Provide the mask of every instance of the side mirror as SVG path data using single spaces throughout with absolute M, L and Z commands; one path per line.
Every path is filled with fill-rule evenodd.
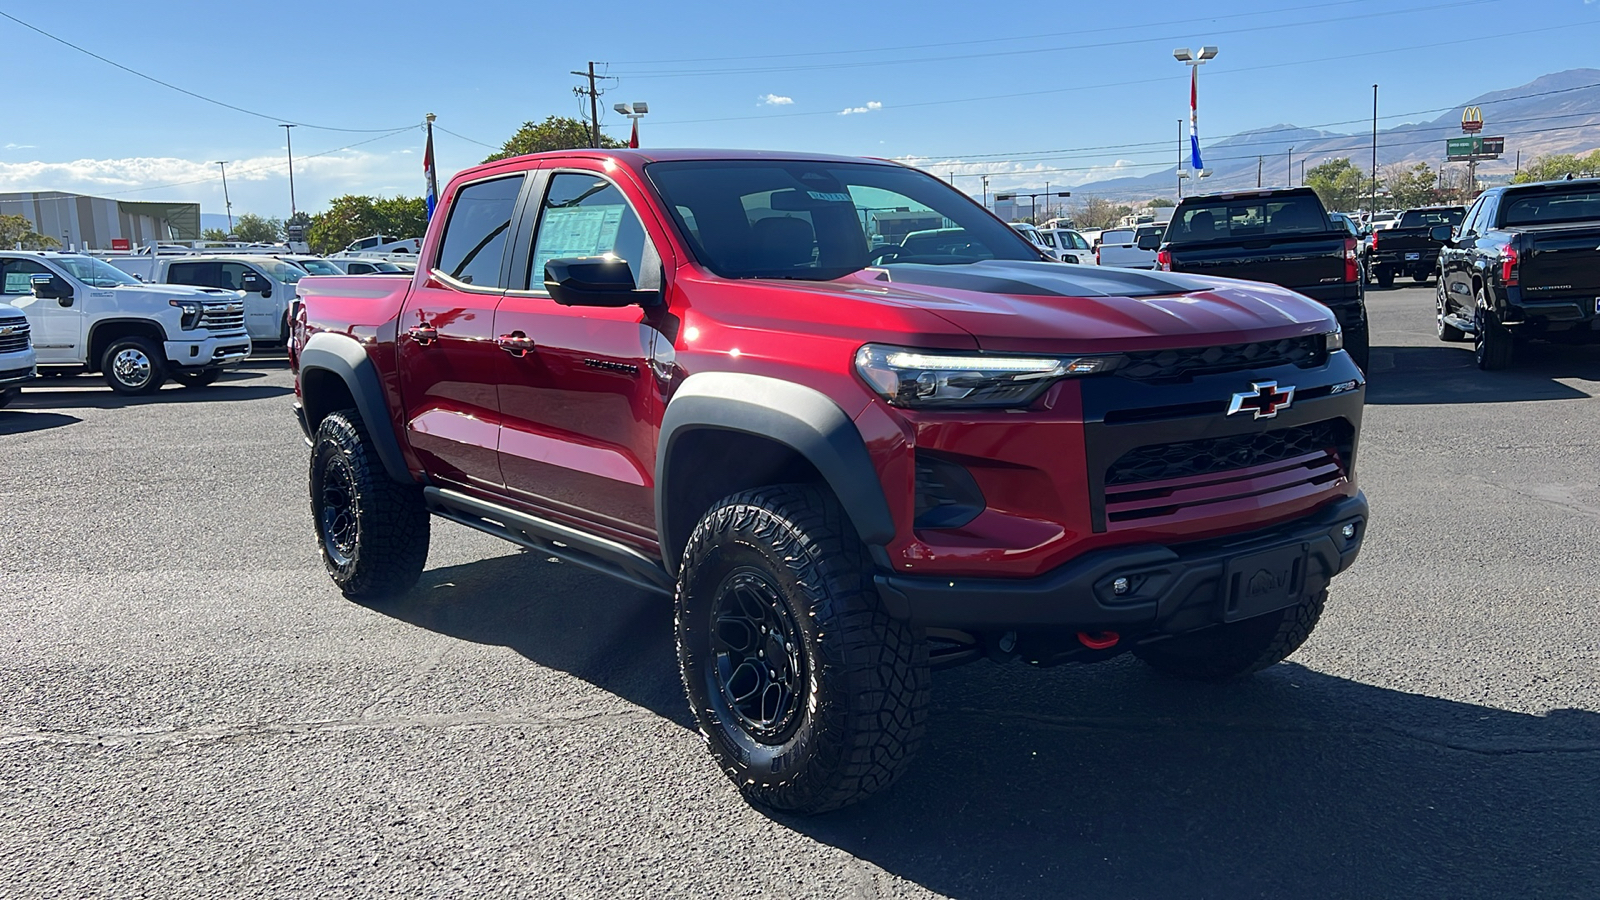
M 257 273 L 252 271 L 246 271 L 242 277 L 242 289 L 247 293 L 260 293 L 264 298 L 272 296 L 270 284 Z
M 1138 249 L 1146 251 L 1152 251 L 1159 250 L 1164 236 L 1155 234 L 1148 234 L 1138 239 L 1137 244 Z
M 1441 243 L 1447 243 L 1453 238 L 1453 230 L 1452 226 L 1446 225 L 1436 225 L 1431 228 L 1430 233 L 1431 240 Z
M 70 285 L 58 276 L 53 274 L 35 274 L 30 277 L 30 282 L 33 294 L 40 299 L 55 299 L 63 307 L 69 307 L 73 305 L 73 291 Z
M 638 288 L 630 269 L 625 261 L 611 257 L 552 258 L 545 266 L 544 285 L 554 301 L 565 306 L 619 307 L 631 305 L 651 306 L 660 301 L 660 290 Z

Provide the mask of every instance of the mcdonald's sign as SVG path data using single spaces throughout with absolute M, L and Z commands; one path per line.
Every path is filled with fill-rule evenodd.
M 1483 128 L 1483 117 L 1481 108 L 1474 106 L 1465 107 L 1462 115 L 1461 126 L 1463 132 L 1469 134 L 1478 134 Z

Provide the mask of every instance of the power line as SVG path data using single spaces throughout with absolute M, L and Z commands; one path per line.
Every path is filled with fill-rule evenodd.
M 489 149 L 498 151 L 502 148 L 457 133 L 444 128 L 435 123 L 434 127 L 436 131 L 439 131 L 457 138 Z
M 1000 50 L 977 53 L 941 56 L 921 56 L 907 59 L 879 60 L 802 65 L 622 73 L 617 77 L 650 78 L 705 77 L 751 74 L 766 74 L 823 69 L 847 69 L 937 63 L 999 57 L 1013 58 L 1018 56 L 1145 44 L 1160 41 L 1182 41 L 1189 37 L 1183 34 L 1167 35 L 1019 50 Z M 1404 15 L 1505 2 L 1507 0 L 1452 0 L 1430 6 L 1364 12 L 1364 19 L 1386 16 Z M 1210 33 L 1216 36 L 1225 36 L 1331 24 L 1348 21 L 1348 17 L 1335 17 L 1246 27 Z
M 262 113 L 209 97 L 165 81 L 117 62 L 28 23 L 8 13 L 0 11 L 1 17 L 60 44 L 134 76 L 207 103 L 255 117 L 279 123 L 287 122 L 302 127 L 318 130 L 352 133 L 392 132 L 404 129 L 356 129 L 319 125 L 298 121 L 285 117 Z

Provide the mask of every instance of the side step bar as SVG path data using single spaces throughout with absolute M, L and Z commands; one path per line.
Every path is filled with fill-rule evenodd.
M 674 596 L 676 583 L 659 562 L 628 546 L 554 522 L 477 499 L 455 491 L 434 487 L 425 487 L 424 494 L 427 505 L 434 514 L 520 545 L 614 577 L 640 588 L 669 596 Z
M 1445 323 L 1455 328 L 1468 334 L 1474 333 L 1476 329 L 1473 320 L 1456 315 L 1445 316 Z

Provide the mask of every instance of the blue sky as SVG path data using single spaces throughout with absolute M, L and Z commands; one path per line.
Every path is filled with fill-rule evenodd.
M 0 0 L 0 11 L 148 76 L 269 118 L 224 108 L 149 82 L 0 18 L 0 46 L 6 47 L 6 113 L 0 126 L 0 191 L 58 189 L 144 200 L 199 201 L 207 214 L 224 211 L 216 160 L 227 160 L 234 211 L 286 216 L 289 206 L 282 121 L 294 121 L 297 205 L 313 213 L 339 193 L 420 194 L 421 131 L 384 135 L 437 113 L 440 179 L 484 156 L 524 120 L 581 113 L 572 70 L 603 61 L 603 125 L 625 139 L 627 122 L 610 110 L 612 102 L 645 100 L 652 110 L 641 125 L 645 145 L 777 148 L 911 159 L 976 194 L 985 171 L 994 190 L 1148 173 L 1172 162 L 1178 119 L 1186 115 L 1187 73 L 1170 55 L 1173 47 L 1216 44 L 1221 54 L 1201 71 L 1201 137 L 1284 123 L 1315 126 L 1370 117 L 1372 83 L 1380 83 L 1382 126 L 1435 117 L 1431 110 L 1564 69 L 1595 65 L 1600 5 L 1592 0 L 1282 0 L 1278 2 L 1077 2 L 979 5 L 938 0 L 888 6 L 816 0 L 802 4 L 740 3 L 323 3 L 224 4 L 187 2 L 24 4 Z

